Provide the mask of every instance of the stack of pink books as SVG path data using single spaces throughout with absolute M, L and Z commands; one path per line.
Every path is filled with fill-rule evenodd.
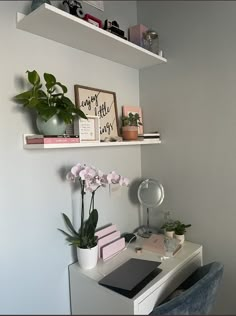
M 56 144 L 75 143 L 80 143 L 80 139 L 78 135 L 29 135 L 27 136 L 26 137 L 26 143 L 29 144 Z

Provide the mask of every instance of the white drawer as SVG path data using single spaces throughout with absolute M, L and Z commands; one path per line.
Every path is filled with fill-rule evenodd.
M 138 314 L 149 314 L 157 304 L 159 304 L 172 292 L 189 276 L 202 264 L 202 259 L 200 254 L 198 254 L 193 258 L 187 262 L 178 270 L 167 279 L 163 283 L 144 299 L 138 304 Z

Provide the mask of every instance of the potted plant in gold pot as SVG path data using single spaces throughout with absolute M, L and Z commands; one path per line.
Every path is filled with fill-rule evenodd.
M 124 140 L 137 140 L 138 138 L 138 126 L 143 124 L 142 123 L 140 120 L 140 117 L 138 113 L 131 113 L 131 112 L 127 115 L 129 116 L 123 116 L 121 117 L 122 123 L 122 136 Z

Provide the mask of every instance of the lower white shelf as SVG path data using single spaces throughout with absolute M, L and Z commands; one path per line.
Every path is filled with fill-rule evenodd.
M 106 147 L 123 146 L 144 145 L 153 145 L 160 144 L 162 140 L 158 139 L 154 139 L 142 140 L 132 141 L 112 142 L 88 142 L 74 143 L 54 144 L 27 144 L 26 141 L 26 136 L 30 134 L 24 134 L 23 137 L 23 145 L 24 149 L 51 149 L 74 148 L 95 147 Z

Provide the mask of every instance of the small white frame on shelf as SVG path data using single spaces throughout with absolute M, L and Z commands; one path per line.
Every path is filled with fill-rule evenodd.
M 106 147 L 123 146 L 127 146 L 148 145 L 153 145 L 160 144 L 161 140 L 157 139 L 153 139 L 133 141 L 110 142 L 87 142 L 77 143 L 47 144 L 27 144 L 26 140 L 26 136 L 31 135 L 33 134 L 24 134 L 23 137 L 23 145 L 24 149 L 54 149 L 73 148 L 77 148 L 98 147 Z
M 100 121 L 98 116 L 91 116 L 87 115 L 87 119 L 79 118 L 80 119 L 74 121 L 74 134 L 79 135 L 81 143 L 85 142 L 94 143 L 100 142 Z
M 165 58 L 151 52 L 143 48 L 93 25 L 60 9 L 48 4 L 42 4 L 41 6 L 29 14 L 25 15 L 21 13 L 17 13 L 17 29 L 23 30 L 60 43 L 92 54 L 136 69 L 140 69 L 158 64 L 168 62 Z

